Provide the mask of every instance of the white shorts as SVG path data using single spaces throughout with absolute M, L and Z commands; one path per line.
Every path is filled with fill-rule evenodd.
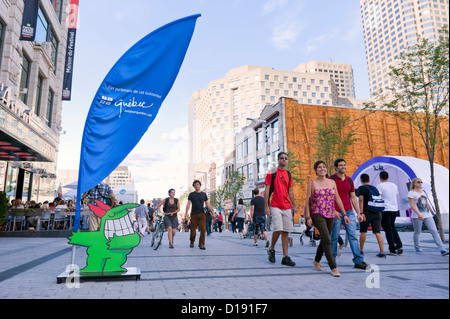
M 277 231 L 289 232 L 293 232 L 294 228 L 293 227 L 293 222 L 292 209 L 282 210 L 278 208 L 274 207 L 270 207 L 271 217 L 271 225 L 272 231 L 276 232 Z

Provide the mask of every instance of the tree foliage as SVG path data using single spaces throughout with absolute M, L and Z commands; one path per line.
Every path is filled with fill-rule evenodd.
M 292 179 L 294 184 L 300 183 L 305 180 L 305 179 L 301 177 L 300 170 L 300 164 L 301 164 L 305 163 L 303 162 L 298 158 L 297 154 L 290 150 L 288 152 L 288 159 L 287 170 L 289 170 L 290 171 L 292 175 Z
M 243 196 L 242 192 L 243 186 L 245 182 L 245 175 L 241 174 L 237 171 L 233 170 L 228 173 L 227 180 L 223 187 L 224 189 L 224 198 L 232 200 L 235 206 L 236 206 L 238 196 Z
M 316 152 L 314 156 L 316 160 L 323 160 L 329 170 L 333 167 L 334 160 L 338 158 L 345 158 L 350 146 L 354 144 L 357 140 L 355 137 L 356 133 L 356 129 L 353 129 L 344 135 L 343 128 L 349 121 L 349 117 L 343 116 L 340 112 L 336 111 L 333 116 L 329 119 L 328 123 L 319 122 L 317 126 L 317 137 L 315 144 Z
M 418 37 L 417 43 L 406 48 L 404 52 L 398 57 L 398 63 L 390 67 L 389 75 L 392 81 L 392 86 L 379 91 L 375 97 L 376 101 L 365 105 L 366 109 L 375 109 L 381 107 L 408 124 L 419 134 L 426 149 L 431 171 L 431 187 L 435 206 L 440 222 L 441 237 L 444 241 L 444 236 L 435 186 L 434 165 L 436 154 L 444 145 L 448 145 L 448 128 L 442 128 L 441 122 L 448 121 L 449 109 L 449 40 L 448 31 L 445 27 L 440 33 L 439 40 L 431 42 L 425 38 Z

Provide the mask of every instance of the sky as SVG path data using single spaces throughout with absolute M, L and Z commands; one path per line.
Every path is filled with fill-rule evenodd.
M 370 99 L 359 2 L 355 0 L 183 0 L 81 0 L 80 4 L 73 73 L 72 100 L 63 102 L 62 119 L 62 130 L 67 133 L 61 135 L 58 158 L 58 169 L 78 169 L 82 135 L 87 114 L 97 89 L 112 66 L 131 46 L 152 31 L 170 22 L 191 15 L 200 13 L 188 52 L 172 89 L 163 103 L 157 117 L 139 143 L 121 165 L 127 165 L 134 179 L 139 198 L 149 199 L 167 196 L 167 191 L 172 187 L 179 192 L 187 190 L 188 132 L 188 104 L 193 92 L 208 86 L 209 82 L 224 77 L 228 70 L 245 65 L 267 66 L 279 70 L 293 70 L 301 63 L 317 60 L 352 64 L 354 73 L 356 98 Z

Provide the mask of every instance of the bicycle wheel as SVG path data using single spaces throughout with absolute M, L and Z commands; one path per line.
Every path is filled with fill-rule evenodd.
M 155 243 L 156 237 L 158 227 L 158 223 L 155 227 L 155 229 L 153 229 L 151 243 L 151 247 L 153 247 Z
M 164 235 L 163 225 L 161 224 L 160 223 L 156 231 L 155 241 L 154 250 L 157 250 L 160 245 L 162 241 L 163 233 Z

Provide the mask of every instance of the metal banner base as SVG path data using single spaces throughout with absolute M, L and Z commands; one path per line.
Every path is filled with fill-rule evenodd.
M 66 282 L 68 278 L 71 282 L 73 280 L 81 282 L 86 281 L 111 281 L 132 280 L 139 281 L 141 275 L 140 268 L 136 267 L 124 267 L 128 270 L 125 272 L 110 272 L 88 273 L 82 273 L 80 274 L 77 270 L 71 273 L 67 270 L 57 277 L 57 284 L 60 284 Z

